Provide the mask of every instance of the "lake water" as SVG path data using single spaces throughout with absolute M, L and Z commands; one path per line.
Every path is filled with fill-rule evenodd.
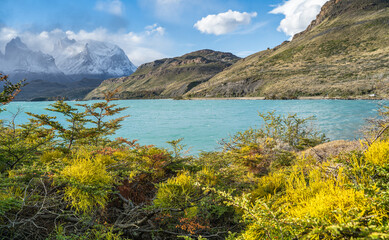
M 279 114 L 297 113 L 299 117 L 316 116 L 315 124 L 318 129 L 326 134 L 331 140 L 346 139 L 354 139 L 360 136 L 359 130 L 366 124 L 365 119 L 377 116 L 377 111 L 382 104 L 389 104 L 389 101 L 345 100 L 223 100 L 192 100 L 186 101 L 164 100 L 120 100 L 114 102 L 122 107 L 130 107 L 121 114 L 124 115 L 132 115 L 122 123 L 122 128 L 114 135 L 131 139 L 138 139 L 140 144 L 168 147 L 167 141 L 184 138 L 183 143 L 186 144 L 191 153 L 195 154 L 201 151 L 207 151 L 218 150 L 220 140 L 250 127 L 260 127 L 262 122 L 257 112 L 267 112 L 275 110 Z M 45 110 L 51 102 L 13 102 L 6 106 L 7 112 L 0 113 L 0 119 L 7 120 L 21 107 L 23 111 L 41 114 L 53 114 Z M 28 115 L 22 113 L 16 119 L 17 123 L 27 122 Z M 69 102 L 70 104 L 83 103 L 93 103 L 89 102 Z

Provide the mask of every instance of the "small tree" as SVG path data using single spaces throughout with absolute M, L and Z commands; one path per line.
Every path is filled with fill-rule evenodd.
M 8 79 L 8 75 L 3 75 L 1 72 L 0 75 L 0 82 L 2 82 L 3 86 L 3 90 L 4 91 L 0 92 L 0 104 L 3 105 L 4 105 L 12 101 L 16 95 L 20 92 L 21 88 L 26 84 L 24 84 L 25 80 L 22 80 L 15 84 L 12 84 L 10 80 Z
M 86 128 L 85 124 L 90 121 L 85 117 L 88 116 L 84 113 L 81 113 L 75 108 L 71 106 L 62 100 L 50 105 L 53 108 L 46 108 L 46 110 L 63 114 L 66 119 L 70 124 L 69 126 L 64 126 L 56 120 L 55 122 L 56 117 L 49 116 L 45 114 L 38 115 L 40 114 L 26 113 L 36 119 L 32 121 L 38 122 L 41 126 L 47 126 L 54 131 L 55 131 L 57 136 L 63 139 L 63 142 L 65 149 L 70 150 L 75 142 L 85 138 L 89 136 L 89 133 Z
M 365 131 L 365 135 L 367 135 L 365 138 L 367 145 L 371 145 L 378 140 L 388 139 L 389 137 L 389 106 L 382 106 L 379 110 L 379 118 L 373 119 L 368 120 L 369 124 L 369 125 Z
M 111 104 L 111 101 L 114 100 L 113 96 L 117 93 L 114 91 L 112 92 L 104 93 L 105 97 L 105 102 L 98 102 L 91 105 L 85 104 L 77 104 L 77 106 L 82 106 L 85 110 L 84 114 L 91 117 L 89 120 L 90 123 L 94 124 L 94 128 L 90 128 L 90 132 L 92 132 L 93 140 L 94 144 L 98 145 L 99 142 L 103 142 L 107 139 L 104 138 L 109 135 L 113 135 L 121 126 L 120 124 L 128 115 L 123 116 L 118 118 L 111 119 L 107 121 L 104 121 L 108 118 L 128 108 L 126 107 L 117 107 L 117 104 Z
M 270 138 L 287 144 L 295 150 L 301 150 L 312 147 L 327 141 L 325 134 L 321 134 L 309 125 L 307 124 L 314 120 L 314 117 L 300 118 L 295 114 L 290 114 L 286 116 L 282 115 L 276 115 L 274 111 L 263 114 L 259 112 L 259 116 L 263 119 L 264 123 L 260 129 L 250 129 L 243 132 L 239 132 L 233 137 L 231 141 L 224 143 L 226 149 L 240 147 L 246 145 L 257 144 L 262 139 Z
M 11 122 L 8 124 L 0 120 L 0 171 L 3 172 L 12 169 L 21 164 L 27 162 L 35 157 L 40 148 L 52 139 L 52 135 L 49 130 L 41 128 L 38 124 L 31 122 L 30 123 L 17 126 L 15 123 L 15 119 L 19 112 L 14 115 L 14 116 Z M 25 80 L 22 80 L 15 84 L 11 83 L 7 75 L 2 75 L 0 72 L 0 80 L 3 84 L 3 90 L 0 94 L 0 104 L 5 105 L 12 101 L 16 95 L 20 92 Z
M 56 117 L 49 116 L 46 114 L 37 115 L 39 114 L 26 113 L 33 117 L 34 117 L 37 122 L 54 130 L 63 141 L 62 145 L 68 152 L 75 143 L 85 143 L 98 145 L 100 143 L 104 144 L 106 140 L 106 136 L 114 134 L 116 130 L 120 128 L 120 122 L 124 120 L 127 116 L 124 116 L 106 121 L 106 117 L 112 116 L 126 109 L 125 107 L 117 108 L 117 104 L 109 104 L 113 99 L 114 92 L 105 94 L 105 102 L 99 102 L 91 105 L 83 104 L 76 104 L 85 109 L 82 113 L 76 108 L 63 101 L 58 101 L 50 106 L 52 107 L 46 109 L 50 111 L 60 113 L 65 116 L 66 120 L 71 125 L 65 126 L 57 121 L 56 122 Z M 88 127 L 88 124 L 92 124 L 92 127 Z

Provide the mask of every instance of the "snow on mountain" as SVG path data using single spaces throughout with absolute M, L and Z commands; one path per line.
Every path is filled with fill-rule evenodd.
M 34 51 L 30 49 L 23 43 L 19 37 L 13 39 L 6 45 L 5 50 L 5 54 L 0 57 L 0 70 L 9 73 L 34 73 L 57 74 L 63 73 L 58 68 L 55 63 L 55 59 L 51 55 L 45 54 L 39 51 Z
M 66 38 L 61 40 L 54 46 L 54 50 L 51 55 L 36 51 L 31 50 L 27 45 L 23 43 L 19 37 L 15 37 L 6 45 L 4 54 L 0 53 L 0 72 L 8 74 L 13 78 L 26 78 L 29 80 L 41 79 L 60 82 L 67 81 L 77 81 L 86 78 L 100 79 L 102 80 L 107 78 L 127 76 L 133 73 L 136 69 L 122 49 L 115 45 L 107 43 L 89 40 L 90 41 L 80 42 Z
M 110 77 L 128 76 L 133 73 L 136 69 L 135 65 L 130 61 L 124 51 L 116 45 L 103 42 L 88 40 L 89 41 L 78 42 L 65 38 L 57 43 L 52 54 L 54 55 L 58 66 L 66 75 L 92 75 Z

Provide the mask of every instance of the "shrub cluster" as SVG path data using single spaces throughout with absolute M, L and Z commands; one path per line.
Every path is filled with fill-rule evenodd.
M 383 133 L 351 152 L 333 151 L 336 155 L 326 155 L 325 159 L 303 154 L 306 149 L 315 153 L 315 146 L 327 141 L 324 135 L 320 134 L 309 125 L 311 118 L 301 119 L 295 115 L 279 116 L 273 112 L 259 115 L 264 121 L 262 128 L 240 132 L 224 143 L 223 151 L 202 153 L 198 156 L 187 156 L 182 153 L 184 148 L 178 140 L 171 141 L 172 151 L 152 146 L 141 146 L 135 142 L 122 138 L 110 140 L 109 136 L 119 129 L 122 118 L 112 118 L 123 109 L 112 103 L 112 94 L 106 96 L 106 101 L 89 105 L 85 104 L 74 107 L 63 101 L 54 102 L 48 110 L 65 115 L 68 125 L 60 124 L 53 116 L 32 114 L 30 123 L 18 126 L 1 122 L 0 131 L 0 236 L 4 239 L 235 239 L 376 239 L 389 238 L 388 216 L 389 204 L 389 142 Z

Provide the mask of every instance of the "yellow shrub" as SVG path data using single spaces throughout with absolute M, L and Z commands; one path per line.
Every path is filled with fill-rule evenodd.
M 116 151 L 112 154 L 117 160 L 122 161 L 126 160 L 129 156 L 130 155 L 130 151 L 129 151 L 125 149 L 120 149 Z
M 202 170 L 196 173 L 196 177 L 198 182 L 205 185 L 210 186 L 217 184 L 218 180 L 218 178 L 214 170 L 207 167 L 203 167 Z
M 342 174 L 342 171 L 340 170 L 337 178 L 333 177 L 328 177 L 322 172 L 318 170 L 314 170 L 310 172 L 307 180 L 303 172 L 293 172 L 288 180 L 286 188 L 286 195 L 282 198 L 286 203 L 285 213 L 291 217 L 306 220 L 313 218 L 329 224 L 344 223 L 358 217 L 361 217 L 368 209 L 369 204 L 362 191 L 358 191 L 354 189 L 349 189 L 344 186 L 346 181 Z
M 258 198 L 267 197 L 270 195 L 273 195 L 282 190 L 285 188 L 285 184 L 286 182 L 287 176 L 284 172 L 280 170 L 280 171 L 272 173 L 266 176 L 261 177 L 258 181 L 258 183 L 257 188 L 253 190 L 252 195 L 254 198 Z
M 64 168 L 61 174 L 69 183 L 69 186 L 65 190 L 65 198 L 71 202 L 71 204 L 77 211 L 88 212 L 96 206 L 104 207 L 113 179 L 106 170 L 106 167 L 103 162 L 104 159 L 78 158 L 73 161 L 70 165 Z
M 155 206 L 162 208 L 178 208 L 187 206 L 192 198 L 195 198 L 199 190 L 195 185 L 192 177 L 187 173 L 180 173 L 177 177 L 168 179 L 165 183 L 158 184 L 158 191 L 156 195 L 156 199 L 154 201 Z
M 388 164 L 389 162 L 389 141 L 379 141 L 372 144 L 365 153 L 365 157 L 366 161 L 372 163 L 376 165 L 382 166 Z
M 52 151 L 48 151 L 44 152 L 40 158 L 40 160 L 44 163 L 49 163 L 59 159 L 62 157 L 62 152 L 59 151 L 59 150 L 56 150 Z
M 108 166 L 106 165 L 114 164 L 116 162 L 111 156 L 98 154 L 98 155 L 95 156 L 95 161 L 102 164 L 103 165 Z

